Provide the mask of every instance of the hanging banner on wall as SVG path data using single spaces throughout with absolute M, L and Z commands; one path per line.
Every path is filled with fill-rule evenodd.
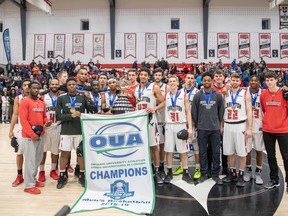
M 288 28 L 288 5 L 279 5 L 279 17 L 280 25 L 280 29 Z
M 43 58 L 44 59 L 45 59 L 46 47 L 46 34 L 34 34 L 34 59 L 35 59 L 39 57 Z
M 3 35 L 3 42 L 6 55 L 7 61 L 7 62 L 11 61 L 11 54 L 10 39 L 10 35 L 9 28 L 8 28 L 4 30 Z
M 134 58 L 136 58 L 136 33 L 124 33 L 124 58 L 126 58 L 130 56 Z
M 99 56 L 104 58 L 104 54 L 105 35 L 103 34 L 93 34 L 93 53 L 92 57 L 95 58 L 93 57 Z
M 149 57 L 150 56 L 155 57 L 153 58 L 157 58 L 157 33 L 145 33 L 145 58 Z
M 64 34 L 54 34 L 54 58 L 60 57 L 64 59 L 65 59 L 65 51 L 66 35 Z
M 154 209 L 155 201 L 155 193 L 153 181 L 153 176 L 151 167 L 149 142 L 148 135 L 148 114 L 143 110 L 124 114 L 111 116 L 84 114 L 81 115 L 81 122 L 83 138 L 83 144 L 85 161 L 86 187 L 84 192 L 72 208 L 72 213 L 110 208 L 115 208 L 137 214 L 152 214 Z
M 230 58 L 229 41 L 229 33 L 217 33 L 217 58 L 225 57 L 226 58 Z
M 287 34 L 283 33 L 281 34 L 280 35 L 280 57 L 281 59 L 286 58 L 288 58 L 288 32 Z
M 173 58 L 178 58 L 178 33 L 166 33 L 166 58 L 175 57 Z
M 191 57 L 197 59 L 198 59 L 198 33 L 187 33 L 185 34 L 186 44 L 186 59 L 191 58 Z
M 72 34 L 72 54 L 81 53 L 79 54 L 84 54 L 84 34 Z
M 259 33 L 259 50 L 260 58 L 262 57 L 266 57 L 271 58 L 271 34 L 269 33 Z
M 245 58 L 250 58 L 250 33 L 239 33 L 238 36 L 238 56 L 239 60 L 241 58 L 247 57 Z

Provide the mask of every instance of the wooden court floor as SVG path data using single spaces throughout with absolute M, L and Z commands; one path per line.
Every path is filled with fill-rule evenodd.
M 53 215 L 64 205 L 72 206 L 82 193 L 84 189 L 77 183 L 77 179 L 71 174 L 67 185 L 61 190 L 56 189 L 56 182 L 49 177 L 50 163 L 50 156 L 48 152 L 46 166 L 45 168 L 47 181 L 46 179 L 45 188 L 41 188 L 42 193 L 39 195 L 31 195 L 23 192 L 24 186 L 23 184 L 17 187 L 11 187 L 11 183 L 15 179 L 16 175 L 15 155 L 14 151 L 10 145 L 10 139 L 8 138 L 9 124 L 0 124 L 0 170 L 2 171 L 0 177 L 0 215 L 22 216 L 38 215 L 45 216 L 49 216 Z M 108 216 L 113 215 L 121 216 L 134 215 L 126 212 L 112 209 L 97 211 L 75 214 L 78 215 Z M 288 195 L 285 188 L 282 200 L 275 214 L 277 216 L 284 216 L 288 215 Z M 280 169 L 284 171 L 283 163 L 278 149 L 278 161 Z M 72 154 L 72 162 L 75 161 L 75 154 Z

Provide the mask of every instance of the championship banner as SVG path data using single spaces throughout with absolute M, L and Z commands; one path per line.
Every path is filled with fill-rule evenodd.
M 166 58 L 175 57 L 173 58 L 178 58 L 178 33 L 166 33 Z
M 269 33 L 259 33 L 259 48 L 260 58 L 262 57 L 266 57 L 271 58 L 271 34 Z
M 280 29 L 288 28 L 288 5 L 279 5 L 279 15 Z
M 229 41 L 229 33 L 217 33 L 217 58 L 225 57 L 226 58 L 230 58 Z
M 186 59 L 191 58 L 191 57 L 197 59 L 198 59 L 198 33 L 186 33 L 185 37 L 186 41 Z
M 239 59 L 245 57 L 250 59 L 250 33 L 239 33 L 238 36 L 238 57 Z
M 79 54 L 84 54 L 84 34 L 72 34 L 72 54 L 81 53 Z
M 136 58 L 136 33 L 124 33 L 124 58 L 126 58 L 130 56 L 134 58 Z
M 153 56 L 151 57 L 157 58 L 157 33 L 145 33 L 145 58 L 150 57 L 148 56 Z
M 155 206 L 155 194 L 153 177 L 150 156 L 150 148 L 148 129 L 149 120 L 148 115 L 144 110 L 124 114 L 109 116 L 101 115 L 81 114 L 81 120 L 85 165 L 86 187 L 84 192 L 72 208 L 72 213 L 110 208 L 115 208 L 137 214 L 152 214 Z
M 46 34 L 34 34 L 34 59 L 38 58 L 39 57 L 43 57 L 41 58 L 45 59 L 46 47 Z
M 8 28 L 4 30 L 3 35 L 3 42 L 6 55 L 7 61 L 7 62 L 11 61 L 11 52 L 10 41 L 10 37 L 9 28 Z
M 105 35 L 103 34 L 93 34 L 93 53 L 92 57 L 95 58 L 93 57 L 99 56 L 104 58 L 104 47 Z
M 288 34 L 283 33 L 281 34 L 280 35 L 280 57 L 281 59 L 286 58 L 288 57 Z
M 65 59 L 65 49 L 66 35 L 64 34 L 54 34 L 54 58 L 60 57 L 64 59 Z

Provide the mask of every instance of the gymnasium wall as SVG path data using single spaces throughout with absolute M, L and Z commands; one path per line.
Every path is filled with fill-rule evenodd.
M 251 60 L 259 61 L 259 33 L 271 33 L 271 49 L 278 49 L 280 55 L 279 33 L 288 33 L 287 29 L 279 30 L 279 11 L 277 7 L 269 11 L 269 6 L 268 1 L 260 0 L 256 0 L 252 1 L 248 0 L 234 1 L 228 0 L 211 0 L 210 6 L 209 23 L 208 49 L 214 49 L 216 54 L 215 58 L 203 59 L 203 17 L 202 0 L 180 0 L 176 1 L 172 0 L 116 0 L 116 40 L 115 49 L 122 49 L 122 57 L 111 61 L 110 48 L 110 28 L 109 7 L 108 0 L 63 0 L 59 1 L 55 0 L 51 0 L 53 16 L 46 15 L 45 13 L 28 4 L 27 17 L 27 51 L 25 63 L 29 63 L 33 58 L 34 42 L 34 34 L 46 34 L 46 58 L 48 50 L 53 50 L 53 46 L 54 34 L 66 34 L 66 40 L 65 59 L 69 58 L 76 61 L 79 60 L 86 64 L 92 57 L 92 33 L 101 33 L 105 34 L 105 58 L 97 57 L 101 63 L 108 64 L 129 64 L 133 62 L 135 58 L 131 57 L 124 59 L 124 33 L 137 33 L 136 48 L 136 58 L 139 63 L 145 59 L 145 33 L 157 33 L 158 38 L 157 49 L 157 58 L 166 57 L 166 33 L 178 33 L 179 41 L 179 58 L 170 57 L 167 61 L 178 63 L 184 62 L 191 63 L 214 61 L 218 60 L 217 55 L 217 33 L 229 33 L 230 53 L 230 58 L 222 58 L 223 62 L 230 63 L 234 58 L 238 58 L 238 32 L 250 33 L 251 37 Z M 20 15 L 19 8 L 9 1 L 5 1 L 0 7 L 0 21 L 3 21 L 4 28 L 9 28 L 10 32 L 12 55 L 12 63 L 22 62 L 21 30 L 20 25 Z M 190 58 L 186 60 L 185 45 L 185 33 L 190 32 L 198 32 L 198 59 Z M 72 55 L 72 33 L 85 33 L 85 40 L 84 55 L 79 53 Z M 262 30 L 261 22 L 262 18 L 271 18 L 271 30 L 266 31 Z M 90 25 L 90 30 L 86 31 L 80 31 L 80 19 L 89 19 Z M 170 22 L 172 18 L 180 18 L 180 30 L 171 30 Z M 0 63 L 6 63 L 6 57 L 4 51 L 1 33 L 0 40 Z M 264 60 L 268 63 L 286 63 L 288 59 L 272 58 Z M 145 60 L 154 63 L 156 59 L 153 57 L 149 57 Z M 36 61 L 48 62 L 48 59 L 43 59 L 40 56 Z

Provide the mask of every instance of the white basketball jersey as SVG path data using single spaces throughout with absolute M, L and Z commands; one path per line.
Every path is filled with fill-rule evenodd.
M 245 96 L 245 90 L 241 89 L 240 90 L 238 97 L 237 97 L 235 105 L 232 104 L 231 94 L 232 90 L 228 91 L 227 97 L 226 95 L 225 97 L 225 107 L 224 118 L 223 118 L 225 122 L 237 122 L 242 121 L 247 119 L 246 111 Z M 235 99 L 236 95 L 236 93 L 234 96 Z
M 18 107 L 19 109 L 20 102 L 24 99 L 26 98 L 24 94 L 21 94 L 18 96 L 19 100 Z M 21 131 L 22 131 L 22 126 L 20 121 L 20 117 L 18 114 L 18 130 Z
M 134 92 L 134 94 L 136 101 L 136 110 L 142 110 L 148 108 L 152 108 L 156 107 L 156 99 L 154 95 L 154 85 L 152 82 L 147 88 L 141 89 L 141 87 L 139 84 L 136 88 Z M 139 87 L 140 88 L 140 92 L 141 94 L 139 98 Z
M 166 98 L 165 109 L 165 113 L 166 123 L 185 123 L 187 122 L 187 118 L 186 116 L 184 98 L 185 100 L 185 95 L 184 91 L 177 91 L 180 92 L 175 105 L 176 110 L 172 107 L 171 94 L 171 92 L 167 93 Z M 174 101 L 176 96 L 176 95 L 173 96 Z
M 252 115 L 253 119 L 252 126 L 252 132 L 254 133 L 261 132 L 262 126 L 262 122 L 263 114 L 262 109 L 260 105 L 260 99 L 261 91 L 262 91 L 259 87 L 258 95 L 256 101 L 255 106 L 252 107 Z M 257 94 L 252 94 L 251 99 L 251 104 L 252 102 L 252 97 L 253 99 L 256 95 Z M 247 93 L 250 93 L 250 87 L 249 90 Z
M 164 123 L 165 121 L 165 108 L 163 108 L 161 109 L 156 111 L 157 122 L 160 123 Z M 164 98 L 167 92 L 167 85 L 164 83 L 162 83 L 162 85 L 160 87 L 161 92 L 163 96 Z
M 90 96 L 90 97 L 94 102 L 96 106 L 98 100 L 98 108 L 97 106 L 98 110 L 98 113 L 101 112 L 102 108 L 101 110 L 101 95 L 102 94 L 98 93 L 98 97 L 95 97 L 94 99 L 92 92 L 89 92 Z
M 195 87 L 193 87 L 190 89 L 191 90 L 187 92 L 186 87 L 184 87 L 180 90 L 183 91 L 188 97 L 188 99 L 190 103 L 191 108 L 192 107 L 192 103 L 195 95 L 199 90 Z
M 114 95 L 111 94 L 110 98 L 109 96 L 110 92 L 106 92 L 104 95 L 104 96 L 106 99 L 105 109 L 106 108 L 111 108 L 109 107 L 113 106 L 113 104 L 117 99 L 117 95 L 115 92 L 116 96 Z M 111 99 L 111 103 L 110 105 L 110 101 Z M 115 96 L 115 98 L 113 97 Z
M 43 98 L 43 100 L 46 106 L 46 113 L 48 120 L 52 122 L 52 125 L 45 130 L 50 129 L 57 126 L 58 125 L 56 121 L 56 112 L 55 108 L 57 107 L 53 107 L 52 100 L 50 96 L 48 95 L 50 94 L 45 94 Z M 55 99 L 57 98 L 52 98 Z

